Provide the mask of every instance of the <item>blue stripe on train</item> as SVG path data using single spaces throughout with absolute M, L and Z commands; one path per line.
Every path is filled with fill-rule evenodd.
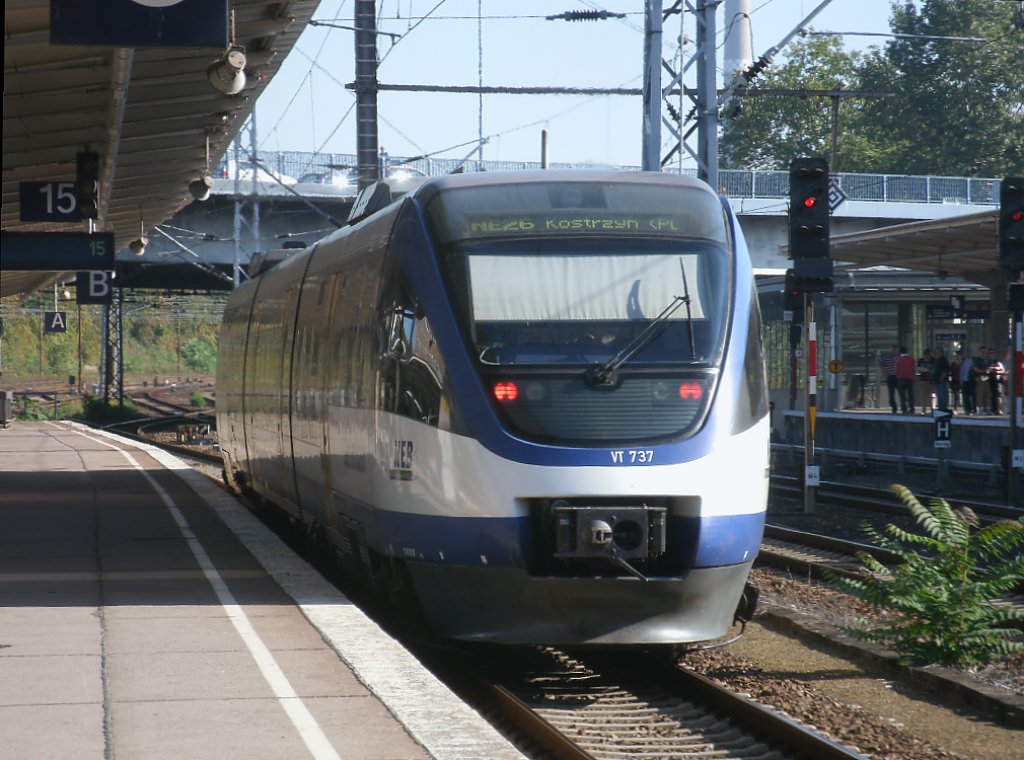
M 533 542 L 529 518 L 458 518 L 415 515 L 375 509 L 365 524 L 372 525 L 378 536 L 387 536 L 385 549 L 398 558 L 457 565 L 512 567 L 525 567 Z M 686 568 L 716 567 L 738 564 L 752 560 L 757 553 L 762 537 L 764 521 L 763 513 L 695 518 L 670 517 L 667 528 L 667 551 L 680 559 L 680 566 Z

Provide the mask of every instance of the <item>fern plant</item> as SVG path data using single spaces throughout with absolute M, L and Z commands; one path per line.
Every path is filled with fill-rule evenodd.
M 1024 519 L 1000 521 L 981 527 L 976 515 L 968 508 L 953 509 L 944 499 L 936 498 L 923 505 L 904 485 L 891 486 L 924 531 L 920 535 L 889 524 L 882 533 L 867 525 L 861 527 L 870 541 L 897 554 L 902 561 L 889 569 L 867 554 L 858 555 L 866 570 L 859 579 L 832 578 L 841 589 L 888 613 L 884 621 L 872 623 L 861 619 L 862 628 L 847 631 L 856 638 L 881 644 L 895 651 L 904 664 L 922 665 L 935 664 L 961 669 L 983 666 L 999 658 L 1024 649 L 1024 633 L 1019 626 L 1024 619 L 1024 610 L 992 601 L 1024 580 Z

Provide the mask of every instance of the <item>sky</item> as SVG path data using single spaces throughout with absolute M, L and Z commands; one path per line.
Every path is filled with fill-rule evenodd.
M 390 84 L 641 88 L 643 80 L 644 0 L 377 0 L 378 30 L 401 36 L 378 35 L 379 82 Z M 378 100 L 380 142 L 391 156 L 431 155 L 441 158 L 480 158 L 497 161 L 540 161 L 542 129 L 547 131 L 550 162 L 580 162 L 617 166 L 640 165 L 642 140 L 642 103 L 639 96 L 468 94 L 380 92 Z M 257 102 L 256 125 L 258 149 L 355 153 L 355 96 L 345 85 L 354 81 L 354 34 L 351 30 L 309 26 Z M 833 0 L 808 25 L 816 31 L 852 32 L 842 38 L 845 46 L 860 50 L 885 43 L 885 38 L 863 35 L 888 32 L 890 0 Z M 819 5 L 821 0 L 750 0 L 752 48 L 755 58 L 777 45 Z M 695 21 L 688 13 L 681 26 L 678 14 L 665 21 L 662 55 L 667 60 L 679 60 L 679 38 L 683 32 L 685 59 L 692 55 Z M 322 0 L 313 19 L 352 27 L 354 0 Z M 583 22 L 544 19 L 548 15 L 593 8 L 628 14 L 624 19 Z M 717 16 L 719 51 L 727 23 L 722 9 Z M 663 145 L 668 148 L 675 140 L 663 130 Z

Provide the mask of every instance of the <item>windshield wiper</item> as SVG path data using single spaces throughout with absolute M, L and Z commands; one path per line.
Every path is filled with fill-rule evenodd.
M 648 345 L 663 330 L 672 314 L 682 305 L 686 304 L 688 331 L 692 358 L 696 357 L 696 349 L 692 323 L 691 300 L 684 266 L 680 256 L 680 264 L 684 294 L 676 296 L 644 330 L 606 362 L 591 372 L 592 381 L 598 385 L 614 385 L 616 371 Z
M 687 325 L 691 354 L 691 360 L 696 360 L 696 349 L 690 298 L 686 274 L 681 256 L 679 260 L 684 291 L 684 302 L 686 306 L 687 320 Z

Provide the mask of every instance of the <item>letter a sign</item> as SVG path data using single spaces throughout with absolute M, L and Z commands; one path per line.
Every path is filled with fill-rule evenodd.
M 60 311 L 48 311 L 44 313 L 44 331 L 48 333 L 66 333 L 67 327 L 66 312 Z
M 93 271 L 79 271 L 76 276 L 76 282 L 77 302 L 82 305 L 88 305 L 101 304 L 108 305 L 112 303 L 113 288 L 111 282 L 111 272 L 107 271 L 97 270 Z

